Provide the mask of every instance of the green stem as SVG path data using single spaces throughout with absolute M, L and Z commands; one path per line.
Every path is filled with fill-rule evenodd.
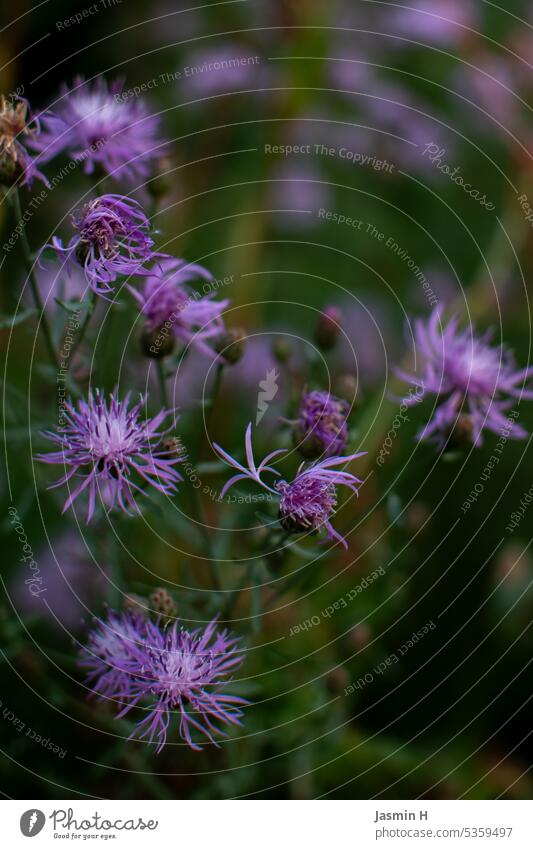
M 232 591 L 229 595 L 222 613 L 221 620 L 229 620 L 230 616 L 237 601 L 243 595 L 247 588 L 240 587 Z M 272 530 L 264 544 L 262 552 L 258 554 L 258 564 L 264 564 L 267 553 L 266 548 L 272 540 L 272 537 L 278 534 L 278 530 Z M 286 540 L 292 536 L 289 532 L 283 531 L 280 537 L 275 543 L 276 547 L 281 547 Z M 291 583 L 289 579 L 277 593 L 273 595 L 274 599 L 283 594 Z M 299 572 L 297 578 L 301 578 Z
M 212 427 L 216 402 L 218 397 L 222 381 L 225 363 L 219 362 L 217 365 L 213 384 L 207 403 L 208 410 L 205 423 L 205 431 L 198 454 L 200 459 L 206 448 L 209 438 L 209 433 Z
M 97 294 L 92 290 L 90 297 L 90 302 L 87 307 L 87 311 L 76 340 L 72 347 L 70 355 L 72 359 L 83 341 L 85 334 L 95 309 Z
M 28 279 L 35 304 L 39 314 L 38 319 L 38 327 L 41 327 L 51 361 L 54 367 L 58 369 L 58 360 L 54 344 L 51 330 L 40 294 L 35 276 L 31 250 L 26 233 L 25 227 L 21 226 L 20 236 Z M 13 206 L 17 223 L 20 224 L 23 220 L 20 198 L 18 188 L 15 187 L 12 196 Z
M 220 591 L 222 587 L 219 576 L 214 565 L 214 558 L 212 555 L 211 535 L 207 526 L 207 519 L 205 513 L 204 506 L 201 499 L 199 491 L 193 487 L 192 492 L 196 507 L 198 523 L 204 542 L 206 561 L 212 585 L 216 591 Z
M 167 389 L 165 376 L 164 363 L 162 359 L 158 359 L 156 362 L 156 366 L 160 389 L 161 400 L 162 404 L 167 410 L 170 409 L 168 394 Z

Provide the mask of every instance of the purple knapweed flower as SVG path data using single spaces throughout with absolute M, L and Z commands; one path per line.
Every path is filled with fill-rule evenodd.
M 229 305 L 229 300 L 215 301 L 216 291 L 212 289 L 213 275 L 199 264 L 187 263 L 185 259 L 168 258 L 161 261 L 146 279 L 142 293 L 129 286 L 130 290 L 138 302 L 146 321 L 146 330 L 150 333 L 155 333 L 166 324 L 174 337 L 185 345 L 190 345 L 212 357 L 213 351 L 206 342 L 217 338 L 224 330 L 223 312 Z M 185 284 L 196 278 L 200 278 L 208 282 L 208 286 L 204 286 L 204 294 L 193 290 Z
M 16 105 L 0 95 L 0 182 L 6 185 L 11 185 L 20 179 L 21 185 L 31 186 L 34 178 L 38 178 L 48 186 L 48 180 L 37 168 L 33 159 L 26 149 L 24 143 L 36 138 L 40 130 L 39 122 L 33 117 L 28 101 L 20 96 L 16 100 Z
M 158 428 L 170 412 L 162 409 L 154 418 L 141 419 L 141 412 L 146 400 L 142 395 L 139 402 L 129 410 L 130 393 L 120 402 L 112 392 L 108 403 L 99 389 L 94 393 L 90 391 L 87 401 L 79 400 L 76 408 L 71 401 L 66 401 L 57 432 L 47 431 L 43 434 L 61 449 L 49 454 L 37 454 L 36 459 L 46 463 L 64 465 L 66 472 L 51 488 L 59 487 L 75 478 L 80 480 L 71 492 L 63 508 L 64 513 L 82 492 L 88 489 L 89 497 L 87 522 L 93 517 L 97 493 L 109 509 L 117 507 L 126 512 L 131 508 L 138 510 L 134 495 L 145 490 L 131 478 L 136 478 L 166 495 L 176 492 L 176 485 L 182 478 L 173 467 L 180 459 L 168 452 L 160 442 L 165 432 L 159 433 Z
M 409 406 L 419 403 L 424 393 L 435 394 L 440 402 L 432 418 L 419 434 L 419 439 L 428 439 L 435 436 L 443 445 L 458 425 L 464 435 L 466 425 L 470 442 L 477 446 L 482 445 L 482 430 L 486 429 L 498 433 L 508 425 L 504 412 L 512 406 L 514 398 L 533 399 L 533 389 L 524 388 L 523 384 L 533 375 L 533 366 L 518 370 L 511 354 L 503 347 L 490 344 L 491 332 L 478 336 L 470 329 L 459 330 L 457 317 L 453 317 L 446 326 L 441 324 L 441 311 L 437 307 L 427 322 L 421 320 L 415 321 L 415 337 L 417 352 L 424 358 L 425 370 L 420 379 L 397 369 L 397 376 L 422 388 L 423 392 L 403 400 Z M 528 434 L 515 423 L 510 438 L 518 439 L 525 438 Z
M 182 86 L 198 98 L 206 98 L 220 95 L 224 93 L 247 89 L 258 84 L 260 78 L 263 74 L 263 70 L 260 65 L 260 57 L 252 55 L 250 50 L 242 45 L 235 43 L 220 43 L 215 48 L 211 47 L 203 48 L 191 52 L 188 57 L 188 62 L 183 72 Z
M 157 117 L 150 114 L 141 98 L 122 93 L 123 81 L 117 80 L 110 85 L 101 77 L 91 84 L 78 77 L 71 88 L 63 86 L 60 99 L 54 110 L 46 111 L 41 115 L 42 131 L 38 139 L 34 140 L 33 147 L 39 151 L 41 161 L 47 162 L 64 150 L 75 160 L 84 163 L 84 172 L 90 174 L 99 170 L 112 177 L 133 180 L 146 177 L 153 160 L 162 154 L 165 144 L 159 137 L 159 122 Z
M 54 236 L 50 246 L 60 255 L 66 255 L 67 261 L 77 262 L 83 269 L 88 283 L 96 294 L 106 297 L 113 292 L 113 285 L 119 276 L 148 275 L 145 264 L 162 255 L 153 250 L 154 242 L 150 235 L 150 224 L 140 205 L 133 199 L 115 194 L 106 194 L 87 203 L 78 216 L 73 216 L 72 221 L 76 233 L 65 247 L 59 238 Z
M 347 418 L 349 411 L 349 404 L 344 400 L 338 398 L 325 391 L 316 390 L 303 395 L 300 406 L 299 417 L 295 431 L 295 436 L 298 441 L 301 452 L 305 457 L 322 456 L 327 457 L 338 456 L 345 450 L 348 439 L 348 431 Z
M 203 748 L 193 737 L 194 730 L 218 747 L 214 734 L 226 736 L 220 725 L 241 725 L 242 708 L 250 703 L 246 699 L 219 692 L 245 658 L 236 638 L 230 637 L 227 631 L 216 630 L 216 618 L 203 629 L 187 631 L 176 622 L 164 628 L 160 622 L 153 622 L 136 611 L 121 614 L 109 612 L 107 623 L 99 619 L 82 652 L 81 664 L 88 672 L 88 681 L 95 696 L 102 701 L 115 700 L 119 708 L 118 719 L 137 706 L 146 711 L 146 717 L 134 727 L 131 737 L 157 744 L 156 754 L 163 750 L 174 711 L 179 719 L 179 735 L 194 750 L 199 752 Z
M 416 42 L 418 40 L 437 45 L 457 45 L 466 40 L 475 29 L 478 24 L 478 17 L 474 5 L 468 0 L 416 0 L 407 6 L 401 6 L 390 11 L 384 19 L 394 32 L 399 32 L 407 41 L 408 47 L 410 41 Z M 399 47 L 406 46 L 400 41 Z
M 251 434 L 252 428 L 251 422 L 246 429 L 245 443 L 247 466 L 242 465 L 214 442 L 213 447 L 220 457 L 238 472 L 224 486 L 221 493 L 223 499 L 228 489 L 240 480 L 251 479 L 280 499 L 279 512 L 280 524 L 287 530 L 293 533 L 315 532 L 324 529 L 327 539 L 336 539 L 347 549 L 347 542 L 333 527 L 330 520 L 335 511 L 337 502 L 337 486 L 344 485 L 357 494 L 357 485 L 363 482 L 350 473 L 336 468 L 364 455 L 365 451 L 341 457 L 331 457 L 310 465 L 301 464 L 292 483 L 282 480 L 272 487 L 262 479 L 262 475 L 267 472 L 279 477 L 280 473 L 269 464 L 274 457 L 286 453 L 286 449 L 278 449 L 272 452 L 257 466 L 253 454 Z

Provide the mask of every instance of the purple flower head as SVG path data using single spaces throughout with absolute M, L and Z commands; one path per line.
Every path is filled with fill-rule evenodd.
M 302 445 L 304 456 L 338 456 L 345 450 L 348 438 L 347 418 L 349 410 L 348 402 L 337 398 L 326 391 L 313 391 L 303 395 L 300 407 L 298 424 L 296 434 Z
M 29 141 L 37 136 L 40 130 L 39 122 L 33 118 L 28 101 L 23 98 L 18 98 L 15 106 L 13 102 L 8 102 L 2 94 L 0 100 L 0 181 L 6 185 L 10 185 L 21 178 L 21 185 L 31 186 L 34 178 L 38 178 L 48 186 L 47 178 L 36 168 L 34 161 L 26 149 L 23 141 Z
M 251 49 L 237 43 L 231 43 L 227 42 L 216 47 L 201 48 L 188 55 L 189 62 L 184 71 L 183 86 L 197 98 L 205 98 L 219 95 L 228 92 L 244 90 L 255 84 L 260 76 L 259 57 L 252 55 Z
M 484 428 L 497 433 L 508 426 L 504 414 L 512 405 L 514 398 L 533 398 L 533 389 L 523 388 L 523 384 L 533 375 L 533 367 L 517 370 L 512 355 L 501 346 L 490 345 L 491 332 L 478 336 L 469 329 L 459 330 L 457 317 L 453 317 L 444 327 L 441 323 L 441 310 L 436 308 L 427 322 L 420 320 L 415 322 L 415 336 L 417 351 L 424 358 L 425 369 L 421 379 L 397 370 L 399 377 L 436 396 L 441 402 L 432 418 L 419 434 L 419 438 L 426 439 L 436 436 L 441 444 L 445 443 L 456 425 L 468 423 L 471 442 L 478 447 L 482 442 L 482 432 Z M 526 438 L 527 433 L 515 423 L 511 436 L 516 439 Z M 421 397 L 412 395 L 404 402 L 411 406 L 420 402 Z
M 141 419 L 141 412 L 146 400 L 141 396 L 139 403 L 129 409 L 130 393 L 120 402 L 113 392 L 108 403 L 99 389 L 94 394 L 90 391 L 87 402 L 79 400 L 76 409 L 71 401 L 66 401 L 61 423 L 56 432 L 47 431 L 44 435 L 59 446 L 61 450 L 48 454 L 39 454 L 35 459 L 52 464 L 62 464 L 67 471 L 51 488 L 61 486 L 75 477 L 80 480 L 70 494 L 63 508 L 64 513 L 82 492 L 88 489 L 89 497 L 87 522 L 91 520 L 94 512 L 97 492 L 111 510 L 117 506 L 126 513 L 131 508 L 138 510 L 134 495 L 144 490 L 132 477 L 152 486 L 167 496 L 176 491 L 176 483 L 183 479 L 173 467 L 180 459 L 169 454 L 160 443 L 163 433 L 158 433 L 158 428 L 170 412 L 162 409 L 153 419 Z
M 65 247 L 58 237 L 54 237 L 51 246 L 58 254 L 66 254 L 68 259 L 82 266 L 88 283 L 97 294 L 107 297 L 113 290 L 113 286 L 118 276 L 147 275 L 145 264 L 161 255 L 153 251 L 154 243 L 150 235 L 150 224 L 140 205 L 133 199 L 114 194 L 106 194 L 87 203 L 78 216 L 73 216 L 72 222 L 76 233 Z
M 274 169 L 269 185 L 269 202 L 276 213 L 276 217 L 281 219 L 285 225 L 290 224 L 291 228 L 298 229 L 304 229 L 314 226 L 313 216 L 308 213 L 328 206 L 330 195 L 329 189 L 320 168 L 310 162 L 298 163 L 287 161 Z
M 215 301 L 216 292 L 212 289 L 213 277 L 209 271 L 197 264 L 187 263 L 184 259 L 164 258 L 147 277 L 142 294 L 129 286 L 131 292 L 137 300 L 146 319 L 148 332 L 156 331 L 169 321 L 175 338 L 185 345 L 190 344 L 211 357 L 213 352 L 206 342 L 219 336 L 225 330 L 222 314 L 229 304 L 229 300 Z M 208 282 L 208 286 L 203 286 L 205 295 L 193 290 L 185 284 L 196 278 L 200 278 Z
M 280 473 L 269 464 L 274 457 L 286 453 L 286 449 L 278 449 L 272 452 L 257 466 L 253 454 L 251 435 L 252 426 L 250 422 L 246 430 L 245 443 L 247 466 L 241 464 L 214 442 L 213 446 L 216 452 L 232 467 L 237 470 L 237 474 L 227 481 L 221 492 L 222 499 L 230 487 L 241 480 L 250 479 L 280 498 L 280 522 L 285 529 L 295 533 L 325 529 L 327 539 L 336 539 L 347 549 L 346 541 L 333 527 L 330 520 L 336 508 L 337 486 L 344 485 L 357 494 L 357 485 L 363 482 L 350 473 L 335 468 L 365 455 L 365 451 L 342 457 L 331 457 L 307 466 L 303 464 L 299 467 L 295 479 L 290 483 L 283 480 L 278 481 L 273 488 L 262 479 L 262 474 L 269 473 L 279 477 Z
M 392 28 L 408 39 L 442 45 L 453 45 L 464 41 L 469 34 L 469 30 L 477 26 L 477 16 L 475 12 L 475 6 L 468 0 L 417 0 L 408 6 L 399 8 L 390 12 L 386 19 L 387 23 L 392 24 Z
M 158 118 L 148 113 L 142 99 L 121 94 L 123 86 L 120 79 L 109 85 L 102 77 L 91 84 L 78 77 L 71 88 L 63 86 L 59 103 L 54 111 L 45 112 L 41 117 L 43 131 L 33 145 L 40 153 L 40 160 L 47 162 L 64 150 L 76 160 L 84 163 L 84 173 L 92 174 L 97 168 L 113 177 L 134 180 L 146 177 L 149 172 L 149 164 L 163 152 L 164 143 L 158 136 Z
M 155 623 L 140 614 L 131 611 L 121 614 L 110 612 L 106 622 L 99 620 L 82 652 L 81 664 L 88 672 L 88 681 L 97 699 L 117 701 L 120 710 L 117 716 L 122 717 L 139 704 L 146 712 L 146 716 L 135 728 L 131 736 L 157 744 L 156 754 L 164 748 L 173 712 L 179 717 L 179 734 L 195 752 L 203 748 L 192 736 L 195 730 L 216 746 L 215 734 L 225 736 L 220 725 L 241 725 L 242 707 L 248 704 L 247 700 L 219 692 L 244 659 L 236 638 L 230 637 L 227 631 L 217 631 L 215 619 L 204 629 L 187 631 L 174 622 L 171 627 L 163 628 L 160 622 Z

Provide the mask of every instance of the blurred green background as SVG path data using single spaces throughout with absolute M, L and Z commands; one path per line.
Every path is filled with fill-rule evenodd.
M 13 798 L 105 797 L 110 798 L 313 798 L 324 795 L 341 798 L 531 798 L 531 514 L 511 536 L 505 527 L 533 482 L 530 442 L 509 442 L 483 493 L 465 514 L 460 508 L 481 476 L 498 438 L 489 434 L 482 448 L 445 461 L 414 438 L 430 408 L 414 409 L 382 468 L 375 464 L 403 391 L 390 372 L 413 348 L 406 325 L 432 308 L 405 256 L 421 268 L 438 302 L 510 346 L 523 367 L 531 360 L 530 280 L 532 233 L 517 197 L 533 194 L 530 105 L 533 40 L 528 3 L 434 3 L 413 12 L 396 4 L 373 2 L 226 2 L 184 12 L 185 4 L 131 0 L 101 5 L 79 23 L 57 26 L 89 5 L 56 0 L 3 13 L 1 89 L 8 94 L 20 85 L 36 110 L 46 107 L 75 75 L 125 77 L 124 90 L 156 80 L 145 98 L 170 142 L 169 185 L 153 216 L 160 246 L 231 281 L 220 294 L 231 299 L 228 326 L 244 328 L 249 337 L 243 361 L 225 372 L 208 436 L 230 449 L 240 449 L 245 425 L 255 414 L 258 385 L 268 367 L 278 367 L 282 392 L 257 434 L 258 453 L 291 443 L 280 421 L 303 386 L 353 386 L 352 444 L 367 451 L 360 499 L 339 512 L 338 524 L 348 534 L 349 552 L 303 543 L 286 558 L 271 557 L 267 574 L 252 572 L 261 534 L 252 504 L 240 508 L 203 498 L 204 517 L 218 528 L 212 543 L 224 589 L 244 586 L 231 625 L 250 647 L 239 691 L 253 701 L 242 730 L 217 749 L 191 753 L 176 737 L 159 757 L 142 744 L 124 742 L 132 727 L 88 700 L 74 657 L 92 616 L 119 602 L 123 590 L 144 595 L 160 585 L 172 592 L 186 623 L 202 620 L 224 599 L 212 593 L 191 482 L 181 486 L 178 511 L 170 516 L 159 502 L 147 504 L 143 522 L 121 517 L 86 528 L 83 513 L 61 515 L 61 498 L 46 489 L 53 477 L 31 457 L 45 445 L 39 434 L 56 416 L 55 388 L 33 320 L 3 326 L 4 377 L 3 594 L 0 610 L 2 657 L 0 725 L 2 793 Z M 102 303 L 79 372 L 105 388 L 144 389 L 146 372 L 130 302 L 125 296 L 112 308 Z M 68 230 L 68 215 L 92 185 L 77 169 L 52 193 L 27 230 L 33 248 Z M 193 445 L 201 428 L 206 363 L 193 357 L 170 383 L 185 443 Z M 14 504 L 49 586 L 50 613 L 29 600 L 7 508 Z M 321 309 L 334 302 L 342 307 L 345 338 L 322 360 L 316 355 L 313 332 Z M 1 314 L 14 314 L 26 274 L 15 250 L 2 264 Z M 433 166 L 423 149 L 438 144 L 445 160 L 495 204 L 489 212 Z M 255 58 L 244 67 L 189 75 L 186 69 L 234 56 Z M 330 617 L 320 613 L 380 568 L 384 573 Z M 437 626 L 381 674 L 374 671 L 429 622 Z M 290 344 L 290 362 L 281 365 L 271 352 L 280 339 Z M 326 219 L 320 209 L 364 222 L 360 229 Z M 206 477 L 213 457 L 204 444 L 194 461 Z M 268 153 L 275 145 L 309 146 L 310 153 Z M 519 423 L 533 430 L 533 409 L 522 403 Z M 8 203 L 0 205 L 3 235 L 13 227 Z M 315 616 L 320 623 L 291 636 L 291 628 Z M 381 170 L 361 162 L 364 156 L 387 162 Z M 371 681 L 347 694 L 350 684 L 370 674 Z M 64 161 L 57 158 L 45 168 L 51 177 Z M 55 319 L 58 335 L 66 317 L 58 309 Z M 140 186 L 136 196 L 149 199 L 149 187 Z M 386 246 L 392 238 L 403 255 Z

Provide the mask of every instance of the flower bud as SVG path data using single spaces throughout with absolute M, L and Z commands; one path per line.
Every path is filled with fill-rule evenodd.
M 332 305 L 325 308 L 318 320 L 315 331 L 315 340 L 319 348 L 324 351 L 328 351 L 333 349 L 337 343 L 339 337 L 342 314 L 338 307 Z
M 326 391 L 305 392 L 301 399 L 298 422 L 294 424 L 293 437 L 297 448 L 305 459 L 315 459 L 321 456 L 328 456 L 341 455 L 346 447 L 348 436 L 347 418 L 349 411 L 349 406 L 347 402 L 332 395 Z
M 160 452 L 168 455 L 179 460 L 183 460 L 187 454 L 187 450 L 179 436 L 165 438 L 160 444 Z
M 140 340 L 141 345 L 141 349 L 145 356 L 154 359 L 161 359 L 172 354 L 175 346 L 175 341 L 172 329 L 164 325 L 151 331 L 146 324 L 143 329 Z
M 158 588 L 151 593 L 149 600 L 152 607 L 152 611 L 167 618 L 175 618 L 177 613 L 177 604 L 167 591 L 163 588 Z
M 326 678 L 326 683 L 329 690 L 333 695 L 337 695 L 345 690 L 350 683 L 350 676 L 346 668 L 342 666 L 338 666 L 328 671 Z
M 287 338 L 283 336 L 278 336 L 274 341 L 272 348 L 273 355 L 280 364 L 284 364 L 288 362 L 291 356 L 292 352 L 291 346 Z
M 244 330 L 236 328 L 226 330 L 216 339 L 214 347 L 215 351 L 223 358 L 226 363 L 232 365 L 238 363 L 242 358 L 245 352 L 246 342 L 246 334 Z
M 355 374 L 349 373 L 345 373 L 336 378 L 334 386 L 336 395 L 348 402 L 351 407 L 360 407 L 362 402 L 361 395 L 361 390 L 356 377 Z
M 170 193 L 175 183 L 175 178 L 172 172 L 172 160 L 167 156 L 161 156 L 155 164 L 154 174 L 147 187 L 152 197 L 159 199 L 164 197 Z
M 360 623 L 352 628 L 348 635 L 349 644 L 354 648 L 358 650 L 365 648 L 370 642 L 372 638 L 372 631 L 366 623 Z

